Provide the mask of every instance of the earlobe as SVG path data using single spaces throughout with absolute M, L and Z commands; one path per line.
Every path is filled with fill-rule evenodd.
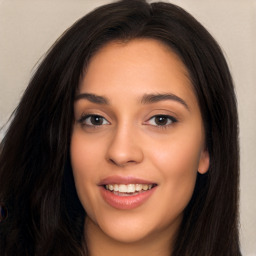
M 205 149 L 205 150 L 201 152 L 201 154 L 199 163 L 198 167 L 198 171 L 200 174 L 204 174 L 208 171 L 210 163 L 210 158 L 209 153 L 207 149 Z

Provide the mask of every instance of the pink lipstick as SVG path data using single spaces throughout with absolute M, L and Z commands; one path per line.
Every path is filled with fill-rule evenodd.
M 115 176 L 111 176 L 104 179 L 98 184 L 100 187 L 100 191 L 103 198 L 109 205 L 115 208 L 124 210 L 133 209 L 140 206 L 149 199 L 149 198 L 154 192 L 156 190 L 157 184 L 153 182 L 138 178 L 130 177 Z

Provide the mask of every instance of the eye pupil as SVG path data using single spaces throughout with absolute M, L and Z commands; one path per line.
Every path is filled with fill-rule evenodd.
M 155 121 L 157 125 L 166 125 L 168 121 L 168 118 L 164 116 L 159 116 L 155 118 Z
M 91 123 L 94 125 L 102 125 L 103 123 L 103 118 L 99 116 L 94 115 L 96 116 L 91 116 Z

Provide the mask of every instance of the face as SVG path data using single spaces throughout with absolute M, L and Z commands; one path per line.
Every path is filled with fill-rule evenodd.
M 124 242 L 133 242 L 175 233 L 181 222 L 184 210 L 191 198 L 193 192 L 198 171 L 202 173 L 207 171 L 209 163 L 209 156 L 205 149 L 203 125 L 199 107 L 186 68 L 178 57 L 168 47 L 157 41 L 148 39 L 136 39 L 127 43 L 113 42 L 103 47 L 91 60 L 79 88 L 74 104 L 75 120 L 71 142 L 71 159 L 76 188 L 80 200 L 88 215 L 86 223 L 97 233 L 101 233 L 109 238 Z

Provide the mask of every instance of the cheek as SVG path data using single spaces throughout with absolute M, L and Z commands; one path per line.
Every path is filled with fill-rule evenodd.
M 95 139 L 91 139 L 87 138 L 88 137 L 83 134 L 79 132 L 74 132 L 71 139 L 71 162 L 73 170 L 74 176 L 76 176 L 93 177 L 95 174 L 94 170 L 98 168 L 99 163 L 100 163 L 103 156 L 103 143 L 100 143 L 99 140 Z
M 163 143 L 157 145 L 154 150 L 152 148 L 151 155 L 151 159 L 154 166 L 158 169 L 161 174 L 162 178 L 162 183 L 166 186 L 162 186 L 163 190 L 161 193 L 165 195 L 166 199 L 165 204 L 168 200 L 168 208 L 166 212 L 172 212 L 177 214 L 180 212 L 182 212 L 187 205 L 190 200 L 194 190 L 197 174 L 198 164 L 199 162 L 201 149 L 200 144 L 195 138 L 191 137 L 190 139 L 187 138 L 174 140 L 170 141 L 167 140 Z
M 99 160 L 101 157 L 101 152 L 99 146 L 95 143 L 88 143 L 88 139 L 84 140 L 82 136 L 77 135 L 79 134 L 74 133 L 71 140 L 71 145 L 70 149 L 71 153 L 71 162 L 75 184 L 79 199 L 81 202 L 84 208 L 87 212 L 89 214 L 88 210 L 92 209 L 92 205 L 95 200 L 95 195 L 91 192 L 93 191 L 91 188 L 92 184 L 97 184 L 97 171 L 99 168 Z
M 183 138 L 172 138 L 156 145 L 155 143 L 153 148 L 151 148 L 151 158 L 155 164 L 159 166 L 162 171 L 167 177 L 173 174 L 179 176 L 189 175 L 191 172 L 193 173 L 197 172 L 199 162 L 201 153 L 201 145 L 200 141 L 194 137 L 187 137 L 183 136 Z

